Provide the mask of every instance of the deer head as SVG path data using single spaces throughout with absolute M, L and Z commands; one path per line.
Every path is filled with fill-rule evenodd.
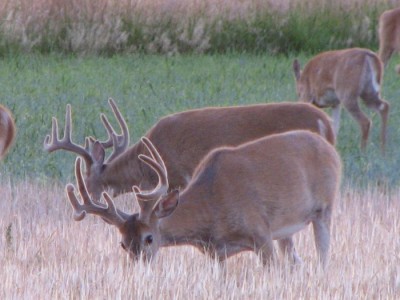
M 74 187 L 71 183 L 66 186 L 66 192 L 74 211 L 74 220 L 81 221 L 88 214 L 98 215 L 106 222 L 117 227 L 121 235 L 121 245 L 124 250 L 128 252 L 132 259 L 136 259 L 141 256 L 146 260 L 150 260 L 157 252 L 161 244 L 161 240 L 160 233 L 158 229 L 158 220 L 168 215 L 173 211 L 173 207 L 166 207 L 162 200 L 163 196 L 167 193 L 168 187 L 167 171 L 164 163 L 162 159 L 151 142 L 146 138 L 142 138 L 142 142 L 148 149 L 150 156 L 140 155 L 139 158 L 148 165 L 157 173 L 159 180 L 158 185 L 150 192 L 141 192 L 137 186 L 133 187 L 140 209 L 139 213 L 131 214 L 127 214 L 117 209 L 111 197 L 105 191 L 102 195 L 105 200 L 106 205 L 93 201 L 87 190 L 81 171 L 81 159 L 77 157 L 75 165 L 75 174 L 80 197 L 83 203 L 82 205 L 76 196 Z M 164 204 L 162 207 L 159 202 Z

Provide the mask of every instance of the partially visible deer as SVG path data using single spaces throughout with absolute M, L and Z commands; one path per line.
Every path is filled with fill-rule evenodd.
M 0 106 L 0 159 L 2 159 L 6 154 L 10 148 L 13 143 L 15 136 L 16 129 L 12 114 L 7 108 L 1 105 Z
M 337 197 L 341 174 L 341 161 L 334 147 L 319 135 L 305 130 L 297 130 L 265 137 L 236 147 L 222 147 L 213 150 L 202 160 L 196 169 L 192 179 L 182 192 L 174 191 L 166 195 L 168 188 L 168 178 L 167 169 L 160 155 L 148 139 L 143 138 L 143 143 L 148 149 L 150 156 L 140 154 L 139 158 L 157 173 L 159 180 L 157 187 L 149 192 L 133 187 L 140 207 L 140 212 L 132 215 L 121 212 L 116 208 L 112 199 L 106 192 L 103 195 L 108 205 L 94 203 L 87 192 L 81 172 L 80 157 L 76 161 L 76 178 L 80 196 L 84 202 L 81 204 L 71 183 L 66 186 L 67 195 L 74 210 L 74 218 L 78 221 L 83 219 L 87 213 L 102 217 L 106 222 L 117 227 L 122 237 L 121 245 L 134 260 L 141 256 L 148 261 L 156 254 L 160 247 L 175 245 L 191 245 L 221 261 L 241 251 L 254 251 L 261 255 L 264 264 L 268 264 L 275 257 L 273 240 L 278 240 L 281 249 L 295 264 L 300 260 L 294 248 L 292 235 L 306 227 L 311 222 L 313 226 L 317 253 L 323 266 L 327 264 L 330 241 L 331 217 L 335 199 Z
M 164 160 L 169 173 L 169 179 L 170 189 L 184 188 L 190 180 L 194 170 L 200 161 L 208 152 L 217 147 L 226 145 L 235 146 L 251 140 L 272 134 L 295 129 L 306 129 L 323 135 L 331 144 L 335 142 L 330 120 L 328 116 L 323 112 L 309 104 L 293 103 L 278 103 L 231 107 L 213 107 L 188 111 L 169 115 L 159 120 L 145 135 L 154 143 Z M 127 149 L 129 142 L 129 134 L 127 126 L 112 98 L 109 102 L 122 129 L 122 134 L 118 135 L 109 123 L 106 117 L 102 114 L 102 120 L 108 132 L 109 137 L 106 142 L 92 141 L 87 140 L 86 146 L 79 146 L 71 141 L 71 106 L 67 106 L 64 136 L 61 140 L 58 135 L 57 119 L 53 118 L 52 123 L 52 134 L 47 136 L 44 142 L 44 148 L 50 152 L 61 149 L 76 153 L 84 159 L 86 166 L 85 179 L 89 192 L 95 199 L 100 200 L 101 192 L 107 189 L 113 189 L 113 196 L 133 190 L 132 186 L 136 185 L 148 190 L 157 184 L 157 178 L 154 172 L 148 166 L 138 159 L 138 155 L 147 153 L 146 149 L 140 141 Z M 109 158 L 105 158 L 105 147 L 114 147 L 113 151 Z
M 339 132 L 340 122 L 341 106 L 344 106 L 347 110 L 358 123 L 361 130 L 361 148 L 365 149 L 369 134 L 371 123 L 369 119 L 360 108 L 358 98 L 361 98 L 366 106 L 378 112 L 381 117 L 381 148 L 383 153 L 385 149 L 387 121 L 389 112 L 389 104 L 381 98 L 380 92 L 383 76 L 383 65 L 381 61 L 375 53 L 369 50 L 360 48 L 353 48 L 349 49 L 323 52 L 311 59 L 302 70 L 297 59 L 293 62 L 293 67 L 296 81 L 298 98 L 301 101 L 311 103 L 321 108 L 331 107 L 332 111 L 333 125 L 336 138 Z
M 379 56 L 386 67 L 392 55 L 396 52 L 400 52 L 400 7 L 385 11 L 382 13 L 379 19 Z M 400 74 L 400 65 L 396 66 L 396 71 Z

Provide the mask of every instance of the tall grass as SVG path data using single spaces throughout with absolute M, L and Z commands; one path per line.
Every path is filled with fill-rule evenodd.
M 365 1 L 359 0 L 322 1 L 312 0 L 303 1 L 289 0 L 249 0 L 245 1 L 211 0 L 202 1 L 198 0 L 153 0 L 149 1 L 129 0 L 100 0 L 96 1 L 84 0 L 74 1 L 52 0 L 7 0 L 0 2 L 0 56 L 18 52 L 58 52 L 82 54 L 105 54 L 141 52 L 146 53 L 219 53 L 243 51 L 257 53 L 287 53 L 297 51 L 313 53 L 328 49 L 356 46 L 377 48 L 376 26 L 379 14 L 385 9 L 400 4 L 398 1 L 372 0 Z
M 335 206 L 333 215 L 330 263 L 326 272 L 321 272 L 317 266 L 317 258 L 311 226 L 294 236 L 297 249 L 304 262 L 301 266 L 291 268 L 288 260 L 281 258 L 269 268 L 264 268 L 255 253 L 247 252 L 228 259 L 225 270 L 212 260 L 191 247 L 173 247 L 161 249 L 156 260 L 150 265 L 130 262 L 119 245 L 119 237 L 116 229 L 106 224 L 99 218 L 89 216 L 79 223 L 72 220 L 72 209 L 67 201 L 62 187 L 29 182 L 11 183 L 7 181 L 0 186 L 2 193 L 0 204 L 0 257 L 1 299 L 37 299 L 50 298 L 73 299 L 267 299 L 398 299 L 400 295 L 400 224 L 399 220 L 400 202 L 400 192 L 398 188 L 389 193 L 373 188 L 361 191 L 345 186 Z M 118 199 L 117 205 L 127 211 L 134 211 L 132 196 L 124 196 Z

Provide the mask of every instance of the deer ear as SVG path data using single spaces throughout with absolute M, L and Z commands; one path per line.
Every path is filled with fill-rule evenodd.
M 300 78 L 301 73 L 301 69 L 299 61 L 296 58 L 293 63 L 293 68 L 296 80 L 299 80 Z
M 163 218 L 168 216 L 171 215 L 176 208 L 178 204 L 179 200 L 179 192 L 178 190 L 174 190 L 161 198 L 158 202 L 153 210 L 155 214 L 158 218 Z
M 93 144 L 92 149 L 92 153 L 94 161 L 97 164 L 101 164 L 101 166 L 104 162 L 105 156 L 105 151 L 103 147 L 99 141 L 95 141 Z

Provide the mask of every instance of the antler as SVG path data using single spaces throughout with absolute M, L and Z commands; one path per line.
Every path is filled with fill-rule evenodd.
M 157 174 L 159 181 L 156 187 L 152 191 L 148 192 L 141 192 L 139 188 L 135 186 L 134 191 L 138 200 L 148 201 L 151 200 L 156 200 L 168 192 L 168 184 L 169 186 L 168 179 L 167 170 L 163 160 L 155 147 L 149 139 L 143 136 L 141 140 L 148 150 L 151 156 L 150 157 L 140 153 L 139 158 L 141 160 L 153 169 Z
M 121 227 L 127 219 L 128 215 L 121 212 L 116 208 L 114 203 L 110 196 L 104 191 L 103 196 L 107 204 L 108 205 L 104 205 L 100 203 L 94 203 L 91 199 L 87 191 L 85 183 L 82 176 L 81 169 L 81 161 L 78 156 L 75 163 L 75 174 L 80 196 L 82 197 L 83 203 L 82 205 L 75 194 L 75 188 L 73 184 L 68 184 L 66 187 L 66 192 L 68 196 L 70 202 L 74 210 L 74 218 L 77 222 L 83 220 L 87 213 L 96 215 L 101 217 L 108 223 L 116 226 Z
M 93 164 L 96 160 L 90 150 L 96 139 L 92 137 L 86 137 L 84 147 L 72 142 L 71 136 L 72 132 L 71 109 L 71 105 L 67 103 L 65 122 L 64 136 L 61 140 L 59 137 L 58 122 L 54 116 L 52 119 L 52 130 L 51 135 L 46 135 L 44 142 L 44 149 L 51 152 L 62 149 L 75 153 L 83 157 L 87 165 L 88 166 Z M 108 101 L 118 122 L 122 132 L 121 134 L 117 134 L 105 115 L 101 113 L 101 120 L 108 133 L 108 139 L 105 141 L 99 142 L 104 149 L 107 148 L 114 147 L 112 152 L 106 161 L 106 163 L 111 161 L 126 150 L 129 145 L 129 131 L 126 123 L 114 100 L 110 98 Z
M 122 134 L 118 135 L 103 112 L 100 116 L 103 124 L 108 134 L 108 139 L 105 141 L 100 141 L 101 145 L 106 149 L 107 148 L 113 147 L 113 151 L 107 160 L 107 162 L 111 161 L 120 154 L 124 152 L 127 148 L 129 144 L 130 138 L 128 127 L 126 122 L 117 106 L 115 102 L 111 97 L 108 101 L 111 107 L 114 114 L 119 124 Z M 91 137 L 92 141 L 95 139 Z
M 88 166 L 89 165 L 92 164 L 93 160 L 89 151 L 89 141 L 86 137 L 85 142 L 85 148 L 71 141 L 72 124 L 71 117 L 71 105 L 67 104 L 66 110 L 65 123 L 64 135 L 62 139 L 59 138 L 58 123 L 57 119 L 54 117 L 52 117 L 52 130 L 51 135 L 46 135 L 44 142 L 44 149 L 49 152 L 52 152 L 57 150 L 62 149 L 75 153 L 83 157 Z

